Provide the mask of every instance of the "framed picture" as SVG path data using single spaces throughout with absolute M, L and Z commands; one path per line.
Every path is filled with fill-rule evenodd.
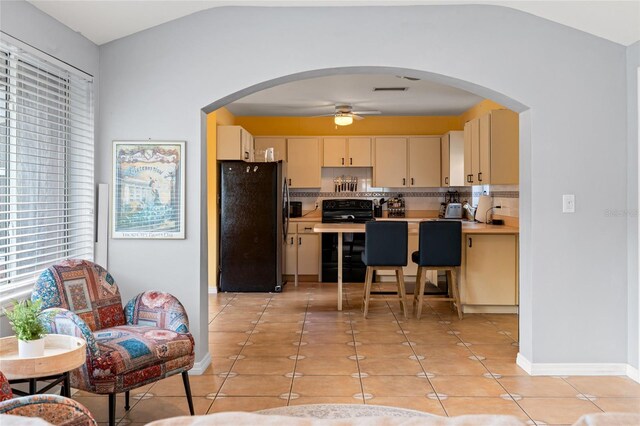
M 113 141 L 113 181 L 112 238 L 146 239 L 185 239 L 185 141 Z

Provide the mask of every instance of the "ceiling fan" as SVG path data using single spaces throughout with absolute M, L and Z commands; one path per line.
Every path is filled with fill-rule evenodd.
M 370 110 L 362 111 L 354 111 L 351 105 L 342 104 L 340 105 L 335 105 L 335 111 L 332 113 L 315 116 L 318 117 L 329 116 L 333 116 L 335 124 L 341 126 L 346 126 L 352 124 L 354 119 L 359 120 L 365 119 L 361 115 L 376 115 L 381 114 L 381 111 Z

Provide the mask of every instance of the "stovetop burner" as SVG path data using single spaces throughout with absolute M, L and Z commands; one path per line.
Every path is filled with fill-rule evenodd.
M 362 223 L 373 220 L 373 204 L 371 200 L 357 199 L 335 199 L 331 200 L 323 200 L 322 205 L 322 223 Z

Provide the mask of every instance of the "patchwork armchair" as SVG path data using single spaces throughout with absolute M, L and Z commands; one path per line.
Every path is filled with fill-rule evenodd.
M 142 292 L 128 302 L 123 309 L 119 290 L 113 277 L 101 266 L 86 260 L 70 259 L 52 266 L 43 272 L 35 285 L 31 298 L 42 300 L 43 309 L 53 312 L 47 325 L 50 332 L 75 336 L 85 339 L 87 343 L 86 364 L 70 373 L 71 386 L 93 393 L 109 395 L 109 425 L 115 425 L 116 394 L 125 392 L 125 410 L 129 410 L 129 390 L 178 374 L 182 376 L 190 412 L 194 414 L 188 375 L 194 363 L 194 340 L 189 331 L 188 317 L 181 303 L 171 294 L 154 291 Z
M 71 399 L 62 396 L 54 395 L 35 395 L 13 398 L 13 393 L 9 383 L 5 376 L 0 371 L 0 424 L 11 424 L 11 420 L 4 421 L 2 415 L 9 415 L 27 417 L 37 417 L 42 419 L 51 424 L 59 426 L 96 426 L 96 423 L 90 412 L 81 404 Z

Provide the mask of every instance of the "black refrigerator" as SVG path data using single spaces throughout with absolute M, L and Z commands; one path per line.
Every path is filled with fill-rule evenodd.
M 288 219 L 288 188 L 284 174 L 285 166 L 282 161 L 253 163 L 241 161 L 222 161 L 220 165 L 220 253 L 219 261 L 220 290 L 224 292 L 278 292 L 282 290 L 283 280 L 283 248 L 287 233 Z

